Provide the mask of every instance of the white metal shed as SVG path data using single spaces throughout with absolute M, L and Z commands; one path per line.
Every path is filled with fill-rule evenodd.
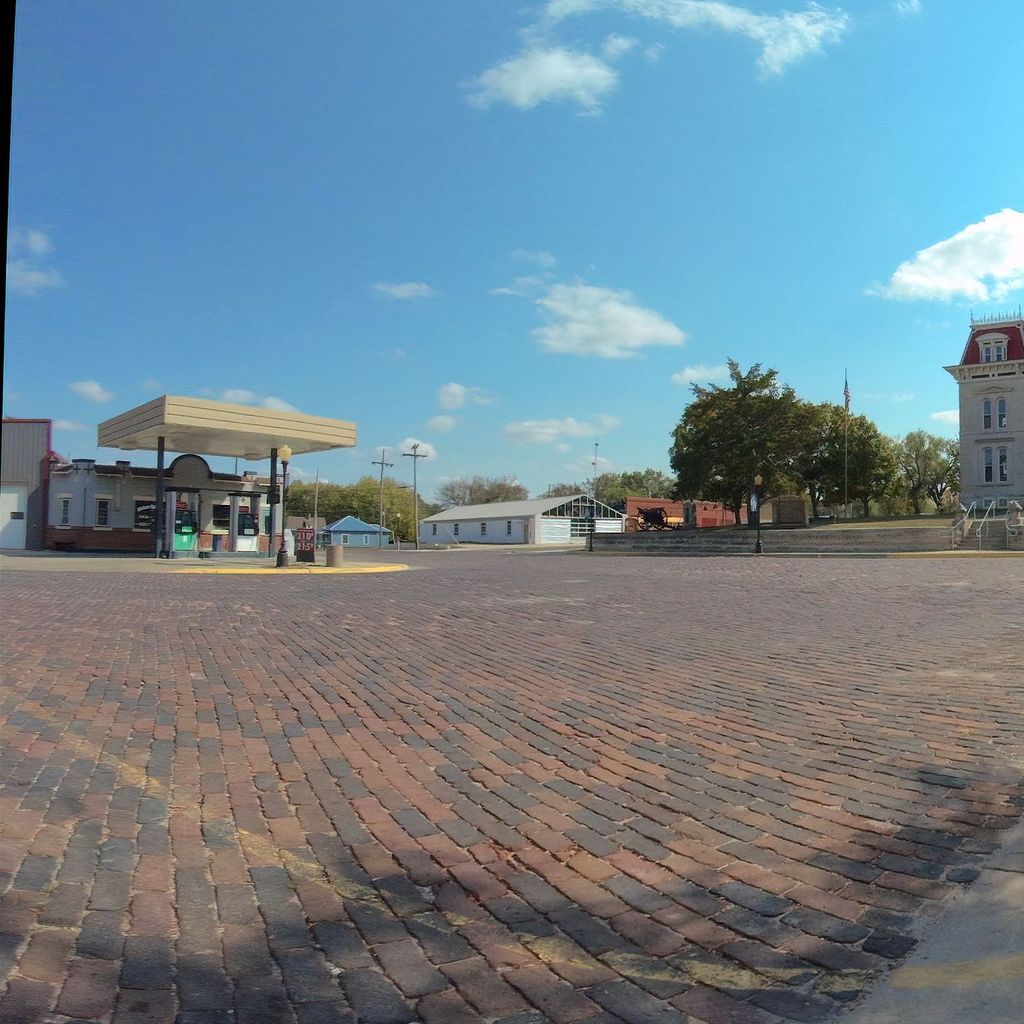
M 583 493 L 578 495 L 452 507 L 423 519 L 420 524 L 420 544 L 482 543 L 501 544 L 583 544 L 591 531 L 601 533 L 622 533 L 625 527 L 625 515 Z

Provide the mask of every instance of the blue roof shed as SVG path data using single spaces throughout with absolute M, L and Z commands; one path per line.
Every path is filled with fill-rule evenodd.
M 354 516 L 348 515 L 325 527 L 323 533 L 327 543 L 346 546 L 355 546 L 376 547 L 379 543 L 390 544 L 392 531 L 375 524 L 369 524 Z M 384 538 L 379 538 L 382 533 Z

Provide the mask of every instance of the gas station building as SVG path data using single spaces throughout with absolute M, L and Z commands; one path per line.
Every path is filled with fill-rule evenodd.
M 54 467 L 50 477 L 46 547 L 71 550 L 148 551 L 161 558 L 202 551 L 272 554 L 280 542 L 282 481 L 290 456 L 356 445 L 356 428 L 353 423 L 291 412 L 166 395 L 98 424 L 97 445 L 127 451 L 155 451 L 157 467 L 139 467 L 123 460 L 108 465 L 82 458 Z M 252 461 L 270 459 L 269 483 L 250 472 L 240 475 L 212 471 L 204 456 L 221 456 Z M 167 453 L 180 453 L 168 464 Z M 277 473 L 280 453 L 283 472 Z

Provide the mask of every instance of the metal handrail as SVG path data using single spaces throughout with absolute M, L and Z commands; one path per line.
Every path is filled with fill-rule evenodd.
M 970 507 L 965 510 L 963 505 L 960 506 L 964 513 L 962 517 L 955 522 L 951 530 L 951 548 L 956 549 L 958 545 L 958 540 L 961 542 L 969 531 L 970 527 L 965 525 L 969 520 L 973 523 L 976 513 L 976 501 L 971 503 Z
M 987 507 L 984 515 L 977 529 L 976 535 L 978 540 L 978 549 L 981 550 L 983 536 L 987 534 L 987 530 L 990 517 L 997 506 L 993 500 Z

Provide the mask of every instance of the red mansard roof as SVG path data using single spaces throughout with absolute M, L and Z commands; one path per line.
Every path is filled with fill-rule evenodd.
M 979 337 L 991 334 L 1000 334 L 1006 336 L 1008 340 L 1007 360 L 1024 360 L 1024 322 L 1018 321 L 1012 324 L 1006 323 L 993 323 L 989 324 L 979 323 L 973 324 L 969 338 L 959 365 L 975 365 L 981 362 L 979 347 L 976 343 Z

